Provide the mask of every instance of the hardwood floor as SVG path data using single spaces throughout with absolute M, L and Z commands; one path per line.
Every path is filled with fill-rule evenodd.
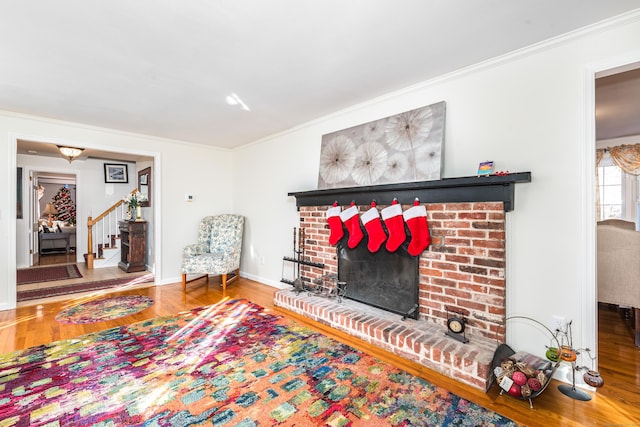
M 57 323 L 54 319 L 55 315 L 66 306 L 76 303 L 79 299 L 36 304 L 0 312 L 0 352 L 4 353 L 57 340 L 75 337 L 87 333 L 148 319 L 218 302 L 223 298 L 246 298 L 265 307 L 307 324 L 337 339 L 383 359 L 448 390 L 528 426 L 625 426 L 640 425 L 640 387 L 640 350 L 633 345 L 631 323 L 621 318 L 617 311 L 606 309 L 600 310 L 600 362 L 599 369 L 605 381 L 604 387 L 588 394 L 592 395 L 592 401 L 585 402 L 574 400 L 560 393 L 557 389 L 558 382 L 554 380 L 544 393 L 534 401 L 534 408 L 530 410 L 528 402 L 517 400 L 505 395 L 500 396 L 496 385 L 487 393 L 474 389 L 346 335 L 318 324 L 313 324 L 289 312 L 284 313 L 273 306 L 273 288 L 247 279 L 241 278 L 229 287 L 225 296 L 214 277 L 207 286 L 203 278 L 189 284 L 185 294 L 180 283 L 112 292 L 118 295 L 135 294 L 151 296 L 156 304 L 142 312 L 112 321 L 78 325 Z
M 38 256 L 38 266 L 51 265 L 64 264 L 73 262 L 75 259 L 75 253 L 68 254 L 58 253 L 48 253 L 46 254 L 42 254 Z
M 27 290 L 60 286 L 78 283 L 125 278 L 129 278 L 133 279 L 151 273 L 146 271 L 145 272 L 127 273 L 115 266 L 113 267 L 98 268 L 89 270 L 83 262 L 76 263 L 82 277 L 77 279 L 70 279 L 26 284 L 17 286 L 19 290 Z M 75 255 L 68 257 L 64 254 L 48 254 L 39 257 L 39 263 L 36 267 L 56 265 L 73 264 Z M 70 297 L 76 298 L 94 294 L 96 291 L 81 293 L 48 298 L 44 299 L 31 300 L 18 302 L 18 307 L 22 307 L 39 304 L 44 304 L 56 301 L 68 300 Z M 135 288 L 144 287 L 149 287 L 149 282 L 134 286 Z M 101 293 L 112 291 L 110 290 L 100 291 Z

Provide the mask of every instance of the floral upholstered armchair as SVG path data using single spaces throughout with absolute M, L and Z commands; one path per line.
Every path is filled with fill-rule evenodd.
M 183 260 L 181 269 L 183 289 L 186 290 L 186 283 L 196 279 L 187 280 L 187 274 L 205 275 L 208 283 L 209 275 L 221 275 L 223 291 L 226 291 L 226 285 L 238 277 L 241 253 L 244 217 L 239 215 L 227 214 L 212 216 L 207 216 L 200 222 L 198 243 L 187 246 L 183 252 Z M 227 274 L 236 273 L 233 277 L 227 280 Z

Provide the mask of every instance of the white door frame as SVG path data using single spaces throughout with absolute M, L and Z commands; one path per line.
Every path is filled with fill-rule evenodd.
M 38 191 L 36 182 L 37 178 L 34 174 L 34 170 L 29 170 L 29 211 L 30 221 L 28 229 L 29 237 L 30 263 L 29 261 L 30 267 L 39 264 L 39 255 L 40 251 L 38 234 L 39 232 L 39 226 L 35 226 L 38 221 L 39 223 L 39 209 L 37 209 L 39 205 Z
M 30 265 L 33 266 L 38 263 L 39 254 L 38 227 L 37 223 L 40 219 L 37 215 L 39 201 L 37 197 L 36 180 L 45 179 L 47 174 L 73 176 L 77 194 L 77 188 L 82 185 L 79 182 L 79 171 L 75 170 L 65 170 L 43 166 L 38 166 L 37 168 L 29 169 L 30 185 L 30 205 L 29 207 L 30 213 L 33 217 L 33 221 L 29 225 L 30 240 L 28 250 L 31 250 L 30 257 Z M 73 258 L 68 257 L 68 261 L 72 260 L 75 262 L 82 259 L 79 251 L 82 248 L 77 243 L 81 241 L 76 238 L 76 249 Z M 76 196 L 76 204 L 77 212 L 83 212 L 83 207 L 78 205 L 78 200 Z
M 581 268 L 581 280 L 584 285 L 581 298 L 583 332 L 580 340 L 598 354 L 598 310 L 597 291 L 596 236 L 595 191 L 596 186 L 595 171 L 596 130 L 595 119 L 595 79 L 609 74 L 613 74 L 640 67 L 640 50 L 625 55 L 585 66 L 583 75 L 584 89 L 584 113 L 582 167 L 581 175 L 583 200 L 582 207 L 582 222 L 581 227 L 584 231 L 583 235 L 581 260 L 583 260 L 583 268 Z
M 118 147 L 98 142 L 84 141 L 80 144 L 76 141 L 50 138 L 41 136 L 9 132 L 8 137 L 8 150 L 10 167 L 14 171 L 9 180 L 12 188 L 16 188 L 17 147 L 17 141 L 21 139 L 41 142 L 50 144 L 61 145 L 80 146 L 114 152 L 145 156 L 153 158 L 153 178 L 152 183 L 154 226 L 154 236 L 153 267 L 156 284 L 163 282 L 158 273 L 162 271 L 162 237 L 161 233 L 162 225 L 161 207 L 162 203 L 162 164 L 161 160 L 162 156 L 160 152 Z M 16 307 L 16 278 L 15 274 L 16 268 L 16 220 L 8 221 L 8 233 L 10 237 L 8 252 L 8 259 L 7 266 L 8 270 L 7 285 L 8 304 L 1 306 L 0 310 L 12 309 Z M 80 184 L 77 180 L 77 190 Z M 12 215 L 15 219 L 15 209 Z M 76 177 L 80 176 L 76 173 Z

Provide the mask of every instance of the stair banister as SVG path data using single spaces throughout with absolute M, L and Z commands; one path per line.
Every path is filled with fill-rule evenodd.
M 88 269 L 93 269 L 94 267 L 93 235 L 93 226 L 101 222 L 107 217 L 109 231 L 111 228 L 111 213 L 124 204 L 124 200 L 119 200 L 94 219 L 90 216 L 88 216 L 87 221 L 88 234 L 87 235 L 87 252 L 86 263 Z M 131 194 L 135 193 L 138 189 L 134 189 L 129 193 Z M 117 211 L 115 214 L 115 221 L 118 221 Z M 104 223 L 102 223 L 103 235 L 105 228 Z

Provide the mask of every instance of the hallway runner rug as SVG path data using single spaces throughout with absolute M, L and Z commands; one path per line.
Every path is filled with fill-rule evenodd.
M 80 278 L 83 277 L 76 264 L 72 264 L 68 265 L 64 265 L 40 267 L 21 269 L 17 270 L 16 281 L 17 285 L 24 284 L 70 279 Z
M 0 417 L 5 425 L 34 426 L 236 426 L 245 427 L 263 425 L 298 426 L 516 426 L 513 421 L 295 322 L 274 314 L 246 300 L 231 300 L 181 313 L 117 327 L 0 356 Z
M 137 276 L 132 278 L 128 277 L 121 278 L 71 284 L 34 289 L 24 290 L 17 289 L 17 301 L 19 302 L 37 299 L 64 295 L 105 289 L 117 287 L 125 287 L 153 281 L 155 276 L 152 273 L 141 276 Z
M 140 295 L 125 295 L 98 299 L 79 304 L 66 308 L 56 315 L 55 320 L 61 323 L 78 324 L 96 323 L 97 322 L 111 320 L 140 312 L 153 305 L 154 301 L 152 298 Z

